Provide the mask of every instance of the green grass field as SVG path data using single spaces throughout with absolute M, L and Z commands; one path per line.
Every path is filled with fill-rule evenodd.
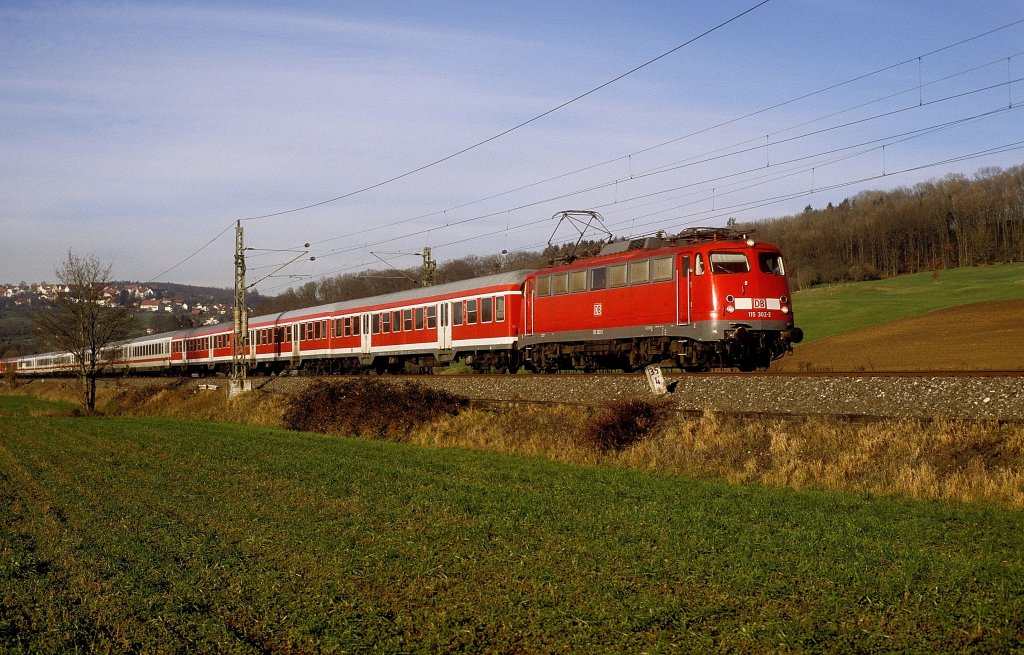
M 1003 652 L 1024 647 L 1024 513 L 993 506 L 911 502 L 859 495 L 791 491 L 552 463 L 532 459 L 170 419 L 8 418 L 0 421 L 0 621 L 0 652 L 550 652 L 787 651 L 810 652 Z
M 66 415 L 72 412 L 76 406 L 66 402 L 45 400 L 28 396 L 0 396 L 0 417 L 25 416 Z
M 930 272 L 888 279 L 815 288 L 793 294 L 794 313 L 797 325 L 803 329 L 807 343 L 843 332 L 906 318 L 953 306 L 988 301 L 1024 298 L 1024 262 L 977 267 L 954 269 L 940 271 L 936 280 Z

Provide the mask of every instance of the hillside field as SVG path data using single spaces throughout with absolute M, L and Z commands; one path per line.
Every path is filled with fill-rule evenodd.
M 535 459 L 173 419 L 14 417 L 0 425 L 0 635 L 4 652 L 556 652 L 776 651 L 819 652 L 1006 652 L 1024 643 L 1024 513 L 995 505 L 904 501 L 858 494 L 790 490 L 547 462 Z
M 805 342 L 794 346 L 794 353 L 773 364 L 772 371 L 919 371 L 1024 370 L 1024 285 L 1024 264 L 1001 265 L 942 271 L 936 276 L 925 274 L 814 289 L 794 294 L 794 310 L 797 324 L 805 331 Z
M 944 270 L 872 281 L 824 286 L 793 293 L 795 323 L 804 330 L 804 345 L 844 332 L 921 315 L 934 311 L 962 305 L 1001 300 L 1024 299 L 1024 262 Z

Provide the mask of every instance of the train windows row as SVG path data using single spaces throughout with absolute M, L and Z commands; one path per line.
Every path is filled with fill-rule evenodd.
M 168 342 L 157 342 L 153 343 L 136 345 L 132 346 L 131 355 L 134 358 L 159 356 L 168 354 Z
M 475 299 L 452 303 L 452 322 L 453 326 L 470 325 L 481 323 L 504 322 L 506 317 L 504 296 Z
M 637 260 L 622 263 L 538 276 L 536 294 L 540 297 L 599 290 L 658 282 L 671 281 L 674 276 L 672 255 L 656 258 Z
M 372 334 L 406 332 L 427 329 L 437 329 L 437 305 L 376 313 L 370 316 Z M 452 302 L 452 325 L 500 322 L 505 320 L 505 297 L 499 296 Z M 359 336 L 361 332 L 360 315 L 329 320 L 325 319 L 299 323 L 294 326 L 298 339 L 303 341 Z M 293 325 L 280 327 L 263 328 L 250 331 L 250 341 L 258 346 L 292 342 Z M 185 352 L 205 351 L 210 347 L 209 336 L 173 342 L 172 351 L 176 353 Z M 213 335 L 213 349 L 229 348 L 231 344 L 231 334 Z

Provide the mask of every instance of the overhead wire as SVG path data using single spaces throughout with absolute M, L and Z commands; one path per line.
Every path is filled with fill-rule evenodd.
M 498 139 L 556 112 L 613 84 L 682 49 L 739 19 L 766 4 L 772 0 L 762 0 L 753 6 L 725 20 L 667 51 L 575 97 L 499 133 L 426 164 L 387 179 L 326 200 L 286 210 L 241 218 L 239 221 L 248 221 L 285 215 L 302 211 L 325 205 L 369 191 L 408 177 L 438 165 Z M 204 250 L 231 228 L 230 224 L 212 239 L 187 257 L 151 280 L 155 281 L 164 275 L 178 268 Z
M 753 6 L 725 20 L 665 52 L 577 96 L 503 131 L 450 154 L 390 178 L 332 198 L 303 206 L 277 212 L 248 217 L 241 219 L 247 221 L 280 216 L 310 209 L 328 204 L 372 190 L 418 173 L 450 160 L 511 133 L 554 113 L 615 83 L 680 50 L 726 26 L 766 4 L 772 0 L 762 0 Z
M 689 159 L 680 164 L 665 165 L 651 170 L 631 174 L 629 178 L 618 178 L 590 185 L 586 187 L 512 207 L 453 221 L 448 221 L 444 227 L 457 227 L 468 223 L 495 217 L 510 211 L 518 211 L 557 200 L 562 200 L 612 186 L 683 169 L 758 150 L 764 146 L 758 146 L 692 161 Z M 776 145 L 787 143 L 858 124 L 877 118 L 890 116 L 911 109 L 916 109 L 962 97 L 970 94 L 993 89 L 1006 84 L 1024 81 L 1024 77 L 1013 80 L 938 99 L 924 104 L 884 113 L 838 125 L 797 135 L 778 141 Z M 364 247 L 373 247 L 392 240 L 385 240 L 356 245 L 330 251 L 319 255 L 320 260 L 348 252 Z M 403 237 L 422 234 L 439 228 L 439 225 L 407 233 Z M 909 134 L 942 127 L 945 123 L 908 132 L 901 134 Z M 692 186 L 710 181 L 715 181 L 734 175 L 727 175 L 719 178 L 689 184 L 684 186 Z M 974 115 L 948 123 L 955 124 L 978 117 L 979 115 Z M 758 170 L 764 167 L 755 167 L 741 172 L 740 174 Z M 877 139 L 859 144 L 855 147 L 878 141 Z M 829 154 L 836 151 L 827 151 L 816 155 Z M 985 112 L 981 115 L 986 115 L 991 112 Z M 840 151 L 850 147 L 835 150 Z M 321 241 L 316 244 L 326 243 Z
M 744 120 L 843 87 L 957 47 L 1024 23 L 1024 19 L 1019 19 L 918 55 L 873 70 L 795 97 L 748 113 L 630 153 L 534 182 L 441 210 L 382 224 L 314 242 L 313 245 L 319 245 L 413 222 L 509 195 L 628 159 Z M 919 84 L 900 92 L 874 100 L 866 104 L 878 102 L 950 79 L 991 65 L 996 62 L 989 62 L 942 78 L 930 81 L 926 84 Z M 821 118 L 776 131 L 769 136 L 805 125 L 828 117 Z M 1020 56 L 1020 51 L 1008 57 Z M 1006 58 L 1001 58 L 997 61 L 1002 62 Z M 860 108 L 854 107 L 843 111 Z
M 884 137 L 870 140 L 851 145 L 819 152 L 812 155 L 803 156 L 773 164 L 772 168 L 845 151 L 866 146 L 871 147 L 852 154 L 837 157 L 830 161 L 816 163 L 815 167 L 820 168 L 891 145 L 927 135 L 1005 112 L 1019 109 L 1021 105 L 1016 105 L 1012 108 L 1002 107 L 959 119 Z M 932 167 L 953 161 L 960 161 L 997 151 L 997 149 L 989 149 L 977 154 L 935 162 L 921 166 L 908 168 L 904 171 L 892 171 L 878 175 L 861 178 L 837 185 L 824 186 L 813 190 L 813 194 L 844 187 L 909 171 Z M 750 201 L 753 205 L 747 206 L 743 203 L 718 209 L 733 211 L 740 207 L 745 211 L 805 196 L 811 192 L 804 190 L 795 193 L 769 198 L 767 203 L 764 199 Z M 463 238 L 435 245 L 436 250 L 482 238 L 501 234 L 509 228 L 505 228 L 482 234 Z M 745 190 L 787 177 L 808 172 L 809 168 L 805 168 L 793 171 L 780 171 L 778 175 L 773 175 L 768 180 L 746 186 L 737 190 Z M 313 278 L 318 279 L 360 268 L 360 264 L 337 268 Z M 667 190 L 646 194 L 637 198 L 650 196 L 699 185 L 708 182 L 706 181 L 694 182 Z M 506 212 L 504 210 L 487 215 L 464 219 L 452 225 L 460 225 L 482 219 L 496 216 Z M 549 223 L 549 218 L 545 217 L 524 223 L 517 228 L 533 227 Z M 714 181 L 738 176 L 757 171 L 764 171 L 764 166 L 740 172 L 721 176 Z M 514 211 L 550 202 L 550 198 L 522 205 L 511 210 Z M 363 244 L 359 247 L 371 247 L 395 241 L 391 238 L 368 244 Z M 622 221 L 618 223 L 611 223 L 612 226 L 623 224 L 629 221 Z M 410 235 L 422 234 L 430 230 L 423 230 Z M 272 291 L 288 285 L 281 285 L 267 291 Z M 337 254 L 350 251 L 345 249 L 332 254 Z M 629 222 L 645 216 L 639 217 L 630 217 Z M 721 193 L 721 197 L 734 192 Z M 709 213 L 705 211 L 693 215 L 699 215 Z M 601 208 L 605 205 L 594 205 L 595 208 Z M 532 247 L 538 247 L 547 244 L 536 244 Z M 674 207 L 665 211 L 670 211 L 680 207 Z M 649 223 L 640 223 L 641 227 Z M 329 255 L 320 255 L 321 259 Z M 604 188 L 612 183 L 605 183 Z M 629 202 L 633 198 L 622 202 Z M 512 231 L 521 231 L 517 229 Z
M 341 236 L 319 241 L 313 245 L 320 245 L 333 241 L 425 219 L 432 216 L 438 215 L 528 189 L 627 159 L 678 142 L 682 140 L 762 114 L 879 74 L 965 44 L 1015 26 L 1024 23 L 1023 18 L 941 47 L 911 58 L 848 79 L 796 97 L 687 134 L 628 154 L 584 167 L 510 190 L 498 193 L 444 210 L 425 214 L 382 225 L 381 224 Z M 449 160 L 484 144 L 490 142 L 559 110 L 663 58 L 766 4 L 770 0 L 765 0 L 757 4 L 676 47 L 622 74 L 617 77 L 547 111 L 489 138 L 430 163 L 384 181 L 323 201 L 279 212 L 247 217 L 239 220 L 252 220 L 284 215 L 320 206 L 385 185 Z M 512 209 L 507 208 L 470 219 L 469 220 L 480 220 L 520 209 L 574 196 L 603 188 L 606 184 L 599 184 L 544 200 L 526 204 Z M 234 223 L 231 224 L 212 239 L 179 263 L 153 278 L 154 281 L 179 267 L 194 257 L 227 232 Z M 918 89 L 992 64 L 989 63 L 943 78 L 924 83 L 920 83 L 913 89 Z M 373 245 L 378 245 L 397 240 L 394 238 L 361 245 L 355 249 L 364 249 Z M 826 117 L 817 119 L 780 130 L 774 134 L 798 128 Z M 468 220 L 446 222 L 445 228 L 463 225 Z M 914 90 L 907 90 L 861 105 L 864 106 Z M 345 252 L 350 252 L 353 248 L 346 248 L 320 256 L 330 256 Z M 1020 80 L 1011 80 L 1003 83 L 1009 86 Z M 1004 59 L 1008 61 L 1022 53 L 1017 53 Z M 624 180 L 617 180 L 609 184 L 618 184 Z M 835 126 L 824 130 L 837 129 L 842 126 Z M 1010 105 L 1013 106 L 1011 86 Z M 834 116 L 845 112 L 837 112 L 828 116 Z M 316 278 L 325 277 L 333 273 L 328 273 Z M 630 172 L 630 179 L 637 174 Z M 639 175 L 654 174 L 650 171 Z M 436 225 L 430 229 L 440 229 Z

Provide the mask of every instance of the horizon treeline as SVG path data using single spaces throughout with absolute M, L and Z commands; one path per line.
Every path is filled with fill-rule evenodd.
M 799 214 L 734 225 L 739 230 L 750 230 L 757 240 L 773 243 L 784 252 L 789 279 L 794 290 L 806 289 L 817 285 L 860 281 L 928 271 L 1024 260 L 1024 165 L 1006 169 L 982 167 L 971 178 L 959 173 L 886 191 L 867 190 L 818 210 L 809 205 Z M 371 270 L 312 281 L 273 297 L 263 297 L 254 308 L 256 314 L 266 314 L 406 290 L 418 286 L 421 272 L 417 267 L 403 270 Z M 436 284 L 452 282 L 509 270 L 543 268 L 559 253 L 550 247 L 542 251 L 464 257 L 439 264 L 433 277 Z

